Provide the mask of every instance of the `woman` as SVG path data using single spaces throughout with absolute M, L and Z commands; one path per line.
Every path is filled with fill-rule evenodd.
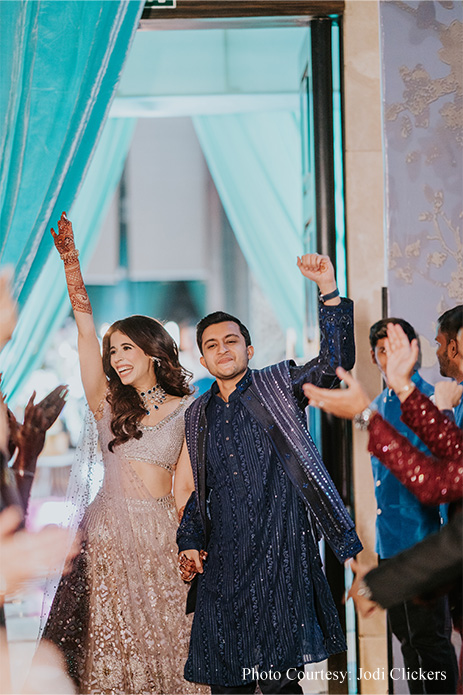
M 160 323 L 148 317 L 134 316 L 115 322 L 104 336 L 102 358 L 94 325 L 90 303 L 82 278 L 70 222 L 63 213 L 58 223 L 59 234 L 51 233 L 64 264 L 68 289 L 78 330 L 78 345 L 82 379 L 88 405 L 95 418 L 105 471 L 102 487 L 87 509 L 80 525 L 84 540 L 81 552 L 70 577 L 61 579 L 43 636 L 57 643 L 65 653 L 70 673 L 76 682 L 80 693 L 172 693 L 201 692 L 200 686 L 186 682 L 182 676 L 186 655 L 190 624 L 184 613 L 186 589 L 177 575 L 175 538 L 178 519 L 171 490 L 174 469 L 185 469 L 183 488 L 175 488 L 178 509 L 183 506 L 194 487 L 184 440 L 183 414 L 191 400 L 187 373 L 179 364 L 176 345 Z

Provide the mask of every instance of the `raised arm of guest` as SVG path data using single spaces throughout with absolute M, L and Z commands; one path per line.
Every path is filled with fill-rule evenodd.
M 291 365 L 290 369 L 293 383 L 293 390 L 300 406 L 306 408 L 307 400 L 302 388 L 303 384 L 308 382 L 321 387 L 331 388 L 340 382 L 336 374 L 336 367 L 340 365 L 346 369 L 351 369 L 355 361 L 355 347 L 353 325 L 353 304 L 351 300 L 339 297 L 333 265 L 329 257 L 317 254 L 307 254 L 298 259 L 297 263 L 300 271 L 304 277 L 316 283 L 320 293 L 319 314 L 320 348 L 318 356 L 302 366 Z
M 58 417 L 65 404 L 68 391 L 67 386 L 59 385 L 38 404 L 34 404 L 35 390 L 25 408 L 23 425 L 19 424 L 11 411 L 8 411 L 10 430 L 10 452 L 17 450 L 17 454 L 12 467 L 14 473 L 24 512 L 26 514 L 31 489 L 35 474 L 38 457 L 44 446 L 46 431 L 51 427 Z
M 101 353 L 93 318 L 91 306 L 82 276 L 78 258 L 79 252 L 75 246 L 74 236 L 71 222 L 67 219 L 65 211 L 58 222 L 58 234 L 51 230 L 56 247 L 64 264 L 67 286 L 70 300 L 78 330 L 78 348 L 82 381 L 87 401 L 91 410 L 95 413 L 103 400 L 107 387 L 107 380 L 103 369 Z
M 338 390 L 321 389 L 309 384 L 303 387 L 311 405 L 347 419 L 357 419 L 358 424 L 370 433 L 368 448 L 423 504 L 435 504 L 457 500 L 462 497 L 462 465 L 461 431 L 443 415 L 442 424 L 444 430 L 435 430 L 440 433 L 444 431 L 446 444 L 445 455 L 438 458 L 429 456 L 417 449 L 376 412 L 369 410 L 370 399 L 359 382 L 339 367 L 337 374 L 347 384 L 347 388 Z M 414 398 L 419 398 L 431 405 L 431 401 L 414 389 Z M 428 445 L 428 438 L 422 440 Z

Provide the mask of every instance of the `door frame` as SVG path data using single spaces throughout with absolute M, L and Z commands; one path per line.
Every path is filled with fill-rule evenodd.
M 313 18 L 344 14 L 345 0 L 185 0 L 177 0 L 176 8 L 149 7 L 149 1 L 145 5 L 140 22 L 139 30 L 174 30 L 189 29 L 283 27 L 296 26 L 307 26 Z

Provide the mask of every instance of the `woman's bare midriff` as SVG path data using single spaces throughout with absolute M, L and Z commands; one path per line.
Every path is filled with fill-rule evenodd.
M 163 497 L 170 493 L 172 489 L 172 474 L 158 465 L 143 461 L 137 460 L 130 460 L 130 463 L 133 469 L 140 478 L 152 497 L 157 498 Z

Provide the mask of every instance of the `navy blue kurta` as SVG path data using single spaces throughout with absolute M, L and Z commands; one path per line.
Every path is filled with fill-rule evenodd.
M 284 669 L 323 660 L 330 654 L 345 650 L 346 646 L 334 603 L 324 575 L 304 504 L 283 468 L 272 442 L 262 427 L 250 414 L 242 400 L 251 381 L 249 370 L 226 403 L 217 395 L 217 383 L 212 387 L 213 395 L 206 409 L 208 429 L 206 448 L 209 517 L 212 521 L 204 573 L 201 577 L 191 637 L 190 652 L 184 674 L 187 680 L 233 686 L 252 680 L 249 676 L 243 680 L 243 668 Z M 318 620 L 320 591 L 323 595 L 325 631 Z

